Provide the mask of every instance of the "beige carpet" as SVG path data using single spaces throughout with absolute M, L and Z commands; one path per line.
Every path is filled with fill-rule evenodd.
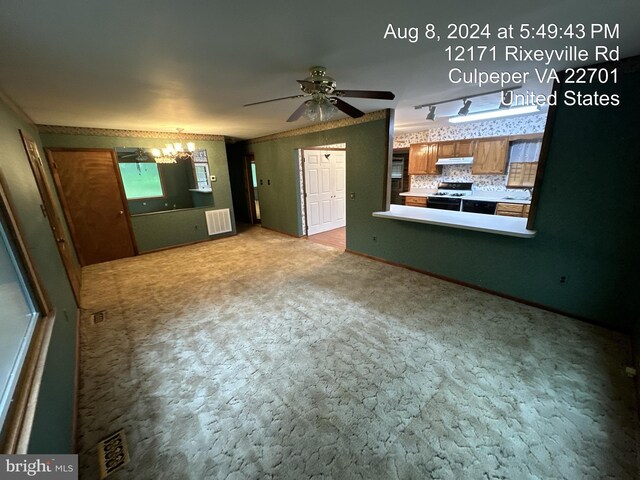
M 83 302 L 88 308 L 81 322 L 82 380 L 80 402 L 81 479 L 97 479 L 96 442 L 123 427 L 128 437 L 131 459 L 130 465 L 108 477 L 119 479 L 329 479 L 638 478 L 637 426 L 633 382 L 623 375 L 623 366 L 630 361 L 629 339 L 623 335 L 432 278 L 309 242 L 255 228 L 235 237 L 84 268 Z M 91 325 L 88 312 L 106 309 L 107 320 Z

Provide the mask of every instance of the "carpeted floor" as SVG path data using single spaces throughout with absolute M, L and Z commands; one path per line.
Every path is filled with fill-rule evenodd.
M 255 228 L 235 237 L 84 268 L 83 302 L 88 308 L 82 319 L 81 338 L 80 449 L 81 479 L 98 479 L 95 444 L 110 433 L 124 427 L 129 443 L 131 463 L 108 478 L 122 479 L 333 479 L 638 478 L 637 422 L 633 381 L 624 376 L 623 368 L 630 360 L 630 345 L 626 336 L 493 296 L 310 242 Z M 88 313 L 106 309 L 107 319 L 93 326 Z

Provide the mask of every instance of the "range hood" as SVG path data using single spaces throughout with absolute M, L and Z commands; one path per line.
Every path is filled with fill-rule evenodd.
M 473 157 L 455 157 L 453 158 L 439 158 L 435 164 L 436 165 L 471 165 L 473 162 Z

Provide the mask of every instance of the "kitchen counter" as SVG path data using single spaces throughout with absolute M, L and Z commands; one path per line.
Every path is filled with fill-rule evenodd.
M 505 216 L 453 211 L 396 205 L 392 204 L 389 211 L 372 212 L 374 217 L 430 224 L 497 234 L 526 238 L 534 238 L 536 231 L 526 229 L 527 218 Z
M 527 198 L 512 192 L 498 191 L 474 191 L 469 195 L 459 197 L 437 196 L 440 198 L 459 198 L 465 200 L 483 201 L 512 203 L 529 205 L 531 202 L 530 198 Z M 438 190 L 430 189 L 416 189 L 411 191 L 400 193 L 399 196 L 406 196 L 425 197 L 432 196 Z

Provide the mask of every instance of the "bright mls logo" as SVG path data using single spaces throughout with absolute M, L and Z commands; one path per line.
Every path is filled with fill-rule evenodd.
M 0 479 L 37 479 L 60 480 L 78 480 L 78 455 L 0 455 Z

